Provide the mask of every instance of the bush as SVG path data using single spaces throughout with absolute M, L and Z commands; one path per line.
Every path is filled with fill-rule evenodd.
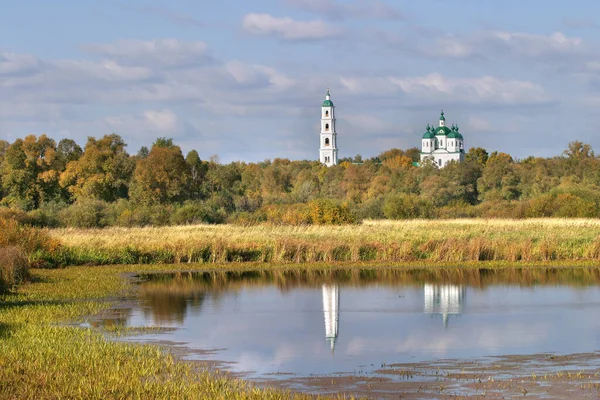
M 216 224 L 225 222 L 226 216 L 225 210 L 212 202 L 186 202 L 182 207 L 177 208 L 171 217 L 171 223 L 175 225 L 187 224 L 208 223 Z
M 33 254 L 42 251 L 53 251 L 60 247 L 59 242 L 51 238 L 45 231 L 27 226 L 20 225 L 17 220 L 11 219 L 0 219 L 0 248 L 9 247 L 19 247 L 24 253 L 28 257 Z
M 14 246 L 0 248 L 0 294 L 4 294 L 10 290 L 15 286 L 25 281 L 28 277 L 28 261 L 19 248 Z
M 393 219 L 433 218 L 435 215 L 435 210 L 433 204 L 426 200 L 422 199 L 415 195 L 407 194 L 391 194 L 386 197 L 383 206 L 383 212 L 386 218 Z
M 59 212 L 59 218 L 64 225 L 72 227 L 89 228 L 103 227 L 107 225 L 107 215 L 108 203 L 101 200 L 83 200 L 75 203 Z

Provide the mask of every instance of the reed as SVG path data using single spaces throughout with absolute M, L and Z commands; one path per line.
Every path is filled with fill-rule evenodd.
M 166 227 L 87 229 L 59 229 L 50 231 L 50 235 L 65 245 L 53 251 L 39 254 L 40 261 L 53 265 L 161 264 L 176 263 L 270 262 L 276 263 L 337 262 L 397 262 L 428 261 L 433 263 L 454 262 L 500 261 L 517 263 L 532 262 L 599 260 L 600 254 L 600 219 L 550 219 L 504 220 L 458 219 L 452 220 L 365 221 L 361 225 L 317 226 L 260 225 L 256 226 L 216 225 L 201 225 Z

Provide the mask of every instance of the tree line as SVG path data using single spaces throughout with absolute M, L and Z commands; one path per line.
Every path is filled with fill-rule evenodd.
M 419 160 L 419 149 L 392 149 L 365 160 L 359 155 L 341 160 L 339 165 L 328 168 L 316 161 L 293 161 L 278 158 L 256 163 L 234 162 L 222 165 L 217 159 L 201 160 L 195 149 L 184 155 L 172 139 L 158 138 L 149 149 L 143 146 L 135 155 L 127 154 L 125 141 L 115 133 L 99 138 L 89 137 L 83 149 L 72 139 L 53 140 L 45 135 L 31 135 L 13 142 L 0 141 L 0 215 L 12 216 L 32 225 L 96 227 L 103 226 L 131 226 L 228 222 L 250 224 L 265 222 L 299 224 L 353 223 L 364 219 L 459 218 L 597 217 L 600 213 L 600 158 L 596 157 L 590 145 L 572 141 L 561 155 L 549 158 L 533 157 L 518 160 L 505 153 L 488 151 L 479 147 L 469 149 L 464 163 L 451 163 L 441 170 L 429 162 L 417 168 L 413 163 Z

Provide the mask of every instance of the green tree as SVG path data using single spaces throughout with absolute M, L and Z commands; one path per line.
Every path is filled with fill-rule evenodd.
M 74 140 L 70 139 L 63 139 L 59 141 L 57 148 L 57 162 L 61 172 L 65 169 L 67 164 L 72 161 L 76 161 L 82 156 L 83 152 L 81 148 Z
M 30 135 L 22 139 L 18 139 L 6 149 L 1 169 L 2 175 L 2 188 L 5 195 L 2 203 L 28 210 L 37 208 L 44 202 L 55 200 L 59 194 L 57 165 L 56 158 L 56 143 L 45 135 L 41 135 L 38 139 L 35 135 Z
M 133 177 L 130 194 L 130 198 L 134 203 L 148 205 L 156 204 L 179 203 L 189 198 L 190 169 L 184 158 L 180 148 L 172 143 L 172 139 L 159 138 L 153 145 L 147 157 L 138 159 Z
M 60 185 L 68 190 L 76 200 L 83 199 L 97 199 L 111 202 L 121 198 L 126 198 L 128 194 L 128 187 L 134 167 L 134 163 L 125 150 L 126 144 L 120 136 L 113 133 L 98 140 L 93 137 L 89 137 L 83 154 L 79 159 L 69 162 L 65 170 L 60 177 Z
M 200 199 L 204 197 L 203 188 L 203 184 L 206 177 L 206 173 L 208 169 L 208 163 L 203 162 L 200 158 L 198 152 L 195 150 L 191 150 L 187 155 L 185 159 L 189 169 L 190 173 L 190 198 L 193 200 Z

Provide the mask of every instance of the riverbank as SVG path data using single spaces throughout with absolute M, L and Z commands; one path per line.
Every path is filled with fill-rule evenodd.
M 118 303 L 136 298 L 135 276 L 155 272 L 207 271 L 207 267 L 218 275 L 227 271 L 237 272 L 259 270 L 276 278 L 280 272 L 292 270 L 291 276 L 298 276 L 299 284 L 310 283 L 312 275 L 345 266 L 349 280 L 363 267 L 376 267 L 376 263 L 340 264 L 313 263 L 301 266 L 284 266 L 247 263 L 243 264 L 210 264 L 168 265 L 143 265 L 88 267 L 73 267 L 62 269 L 31 269 L 32 281 L 21 286 L 17 293 L 0 297 L 0 398 L 165 398 L 264 399 L 294 398 L 306 399 L 315 397 L 286 391 L 294 386 L 295 380 L 261 383 L 283 389 L 258 389 L 249 383 L 229 377 L 226 373 L 200 368 L 198 364 L 181 361 L 168 347 L 114 342 L 114 336 L 138 331 L 135 327 L 129 332 L 118 329 L 94 328 L 85 323 L 90 317 L 109 310 Z M 411 373 L 418 381 L 395 384 L 366 377 L 308 377 L 315 391 L 331 393 L 350 391 L 368 396 L 387 388 L 394 397 L 401 391 L 409 398 L 419 398 L 424 391 L 444 397 L 450 387 L 463 383 L 478 393 L 517 393 L 523 386 L 532 393 L 537 386 L 557 385 L 563 390 L 580 390 L 581 394 L 597 393 L 596 371 L 572 376 L 561 372 L 561 365 L 552 365 L 552 373 L 543 379 L 533 376 L 546 369 L 520 370 L 517 364 L 496 371 L 477 372 L 477 368 L 461 370 L 458 378 L 434 365 L 404 366 L 382 366 L 382 374 Z M 426 267 L 427 278 L 452 279 L 455 275 L 472 276 L 475 284 L 478 267 L 505 269 L 508 265 L 498 262 L 482 262 L 449 269 L 438 267 Z M 554 284 L 553 276 L 545 269 L 529 265 L 509 275 L 509 280 Z M 562 267 L 570 272 L 568 279 L 569 284 L 593 284 L 599 280 L 598 270 L 581 267 Z M 447 374 L 436 381 L 419 384 L 420 375 L 426 380 L 438 373 Z M 423 265 L 407 265 L 400 270 L 422 269 Z M 495 282 L 488 274 L 483 286 Z M 365 381 L 361 387 L 353 387 L 358 380 Z M 512 381 L 503 381 L 499 375 L 511 377 Z M 479 382 L 491 377 L 495 382 Z M 285 277 L 290 285 L 290 273 Z
M 319 262 L 366 262 L 395 263 L 426 262 L 438 264 L 489 261 L 512 263 L 593 262 L 600 259 L 600 219 L 549 219 L 503 220 L 458 219 L 450 220 L 366 221 L 359 225 L 327 226 L 276 226 L 262 225 L 245 227 L 232 225 L 202 225 L 167 227 L 84 229 L 56 229 L 48 232 L 64 246 L 52 254 L 38 254 L 41 260 L 53 265 L 80 265 L 202 263 L 255 262 L 285 264 Z
M 158 269 L 145 266 L 106 266 L 94 268 L 85 267 L 51 270 L 31 269 L 31 281 L 21 286 L 16 293 L 0 297 L 0 398 L 143 398 L 166 399 L 178 398 L 217 399 L 279 399 L 283 398 L 310 399 L 315 397 L 280 390 L 258 389 L 253 385 L 214 370 L 207 371 L 192 363 L 179 362 L 169 349 L 155 346 L 112 342 L 115 333 L 80 326 L 88 317 L 109 309 L 117 302 L 135 295 L 135 289 L 131 282 L 131 274 Z M 161 270 L 169 270 L 168 266 L 160 266 Z M 202 268 L 193 265 L 192 269 Z

